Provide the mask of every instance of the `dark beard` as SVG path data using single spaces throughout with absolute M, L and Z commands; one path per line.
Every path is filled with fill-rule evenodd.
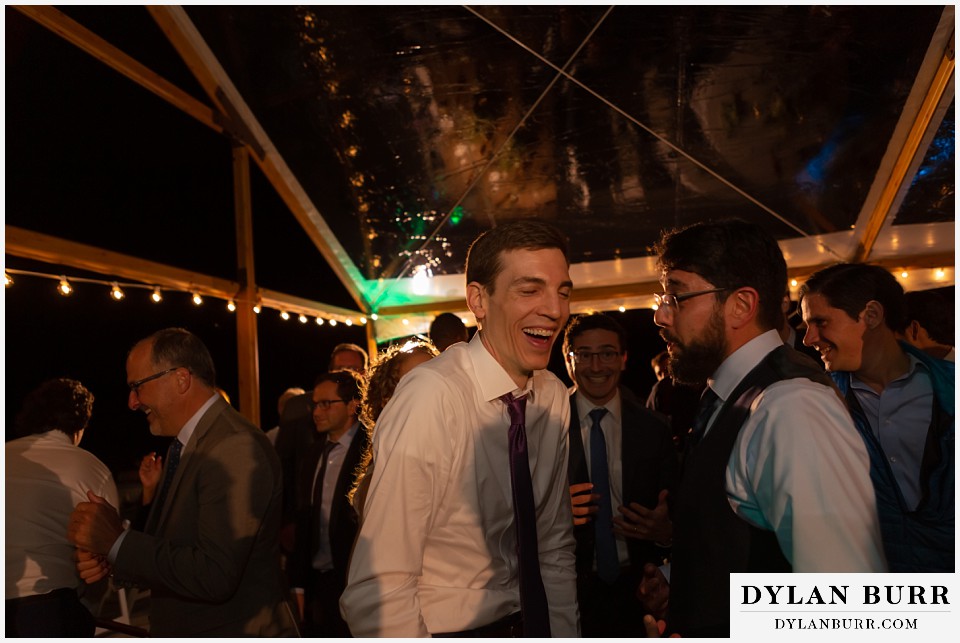
M 702 386 L 726 358 L 727 348 L 722 311 L 715 311 L 703 333 L 703 337 L 682 346 L 670 356 L 668 366 L 671 376 L 679 383 L 697 386 Z

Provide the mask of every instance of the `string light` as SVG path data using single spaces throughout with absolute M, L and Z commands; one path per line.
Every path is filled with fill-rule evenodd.
M 194 304 L 198 306 L 202 304 L 203 300 L 201 296 L 198 291 L 194 291 L 192 294 L 192 300 Z
M 904 270 L 900 274 L 901 278 L 906 279 L 907 279 L 909 275 L 908 272 Z
M 944 278 L 946 274 L 944 269 L 942 268 L 938 268 L 935 273 L 935 279 L 940 280 Z
M 409 325 L 409 320 L 405 318 L 401 320 L 401 323 L 406 326 L 407 325 Z
M 350 318 L 346 319 L 344 323 L 349 327 L 353 325 L 353 322 Z
M 378 320 L 378 316 L 376 313 L 372 313 L 374 314 L 371 314 L 371 318 L 373 321 L 377 321 Z
M 790 283 L 791 287 L 795 288 L 798 286 L 798 282 L 796 279 L 792 279 Z
M 161 291 L 159 287 L 154 287 L 153 292 L 151 295 L 151 299 L 156 303 L 160 303 L 163 299 L 162 296 Z
M 237 307 L 233 299 L 229 299 L 226 306 L 229 312 L 235 312 Z
M 336 319 L 332 319 L 329 321 L 329 325 L 332 327 L 337 325 L 337 321 Z
M 301 313 L 298 318 L 298 319 L 302 324 L 306 324 L 308 320 L 307 316 L 306 315 Z
M 363 316 L 361 316 L 360 319 L 360 323 L 364 325 L 368 324 L 367 323 L 367 318 Z
M 626 312 L 626 310 L 625 306 L 620 305 L 618 309 L 620 313 L 622 313 Z
M 63 296 L 68 296 L 73 293 L 73 288 L 65 276 L 61 276 L 58 288 L 59 293 Z
M 659 307 L 656 303 L 655 303 L 651 305 L 651 308 L 653 311 L 657 311 Z
M 253 312 L 256 314 L 260 314 L 262 307 L 261 301 L 258 299 L 257 303 L 253 306 Z
M 5 271 L 4 275 L 5 287 L 9 287 L 13 285 L 14 281 L 12 277 Z
M 283 309 L 280 313 L 280 317 L 285 321 L 289 320 L 290 316 L 288 312 L 284 310 Z
M 322 326 L 324 324 L 324 320 L 323 318 L 318 316 L 315 321 L 318 326 Z
M 111 290 L 110 294 L 113 299 L 117 301 L 124 300 L 125 294 L 117 282 L 113 282 L 111 286 Z

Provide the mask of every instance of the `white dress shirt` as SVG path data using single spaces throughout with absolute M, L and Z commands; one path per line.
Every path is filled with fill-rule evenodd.
M 6 599 L 49 593 L 56 589 L 82 587 L 83 583 L 78 575 L 73 558 L 75 547 L 67 538 L 67 524 L 77 503 L 89 501 L 85 492 L 92 491 L 115 507 L 119 504 L 117 489 L 109 469 L 94 455 L 74 445 L 71 437 L 57 429 L 17 439 L 6 443 L 5 502 Z
M 760 528 L 775 531 L 781 549 L 795 572 L 879 572 L 888 570 L 882 546 L 874 492 L 869 475 L 869 456 L 843 402 L 832 389 L 802 377 L 773 383 L 757 397 L 732 449 L 726 475 L 727 494 L 731 505 L 740 517 Z M 729 356 L 707 382 L 724 403 L 743 378 L 770 352 L 784 343 L 774 329 L 756 337 Z
M 319 571 L 328 571 L 334 569 L 329 533 L 329 525 L 336 488 L 346 456 L 359 429 L 359 423 L 355 423 L 332 445 L 327 458 L 327 466 L 324 472 L 321 503 L 321 518 L 319 527 L 322 537 L 312 562 L 313 568 Z M 317 463 L 312 479 L 311 489 L 315 489 L 316 481 L 323 463 L 321 458 Z M 316 504 L 319 500 L 311 497 L 311 504 Z
M 483 346 L 478 332 L 471 342 L 455 344 L 438 357 L 417 367 L 403 378 L 379 419 L 373 437 L 373 457 L 376 462 L 341 604 L 342 613 L 355 637 L 408 637 L 466 630 L 486 625 L 519 610 L 519 579 L 509 461 L 508 431 L 511 419 L 500 395 L 528 393 L 525 418 L 531 476 L 536 506 L 541 573 L 549 605 L 552 636 L 573 638 L 579 634 L 572 518 L 567 482 L 567 431 L 570 410 L 566 387 L 550 372 L 536 370 L 523 392 Z

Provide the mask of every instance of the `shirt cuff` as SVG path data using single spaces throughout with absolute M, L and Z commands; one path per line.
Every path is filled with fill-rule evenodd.
M 130 530 L 125 529 L 116 540 L 112 546 L 108 554 L 107 558 L 111 565 L 115 563 L 117 558 L 120 547 L 122 543 Z

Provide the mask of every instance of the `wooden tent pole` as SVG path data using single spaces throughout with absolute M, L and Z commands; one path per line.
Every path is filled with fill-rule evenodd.
M 248 302 L 257 300 L 257 290 L 255 278 L 249 154 L 245 146 L 233 145 L 233 164 L 238 278 L 240 289 L 236 299 Z M 251 305 L 239 305 L 236 310 L 237 322 L 237 350 L 240 412 L 256 425 L 260 427 L 260 406 L 257 317 Z

